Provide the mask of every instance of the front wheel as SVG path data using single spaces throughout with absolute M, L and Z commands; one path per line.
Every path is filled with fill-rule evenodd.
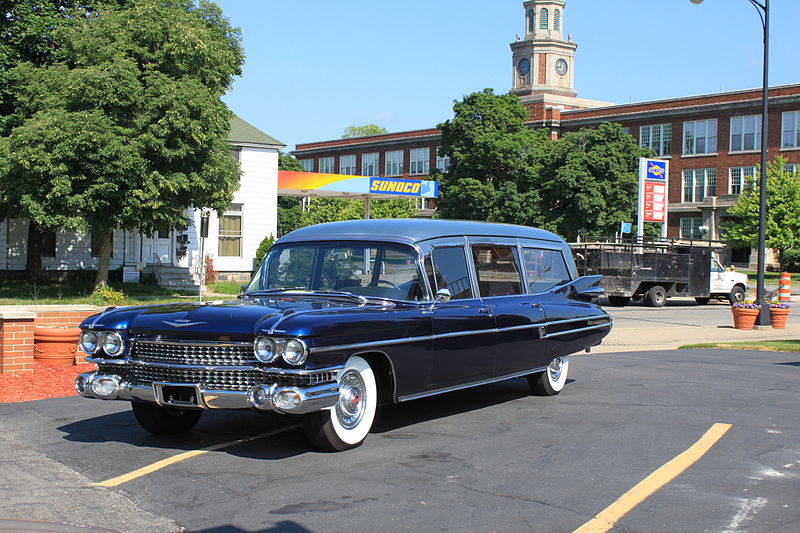
M 731 291 L 728 296 L 728 299 L 731 305 L 742 302 L 744 299 L 746 294 L 744 288 L 738 285 L 731 289 Z
M 173 435 L 187 432 L 193 428 L 202 414 L 202 411 L 198 409 L 181 409 L 165 407 L 153 404 L 141 402 L 132 402 L 132 409 L 135 417 L 140 426 L 149 432 L 158 435 Z
M 338 402 L 331 408 L 308 414 L 304 420 L 305 431 L 309 439 L 315 446 L 330 451 L 342 451 L 362 445 L 372 426 L 377 408 L 377 389 L 374 371 L 364 359 L 354 356 L 349 359 L 343 369 L 339 371 L 337 378 L 340 392 Z
M 560 393 L 566 384 L 569 367 L 569 360 L 565 357 L 560 357 L 555 359 L 549 364 L 544 372 L 530 375 L 527 378 L 531 393 L 540 396 L 552 396 Z

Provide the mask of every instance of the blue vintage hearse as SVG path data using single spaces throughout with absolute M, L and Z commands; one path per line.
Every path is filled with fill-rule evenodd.
M 513 225 L 443 220 L 402 219 L 335 222 L 299 229 L 278 240 L 238 300 L 212 303 L 184 303 L 112 309 L 83 321 L 80 345 L 98 370 L 78 376 L 75 387 L 83 397 L 131 400 L 134 415 L 143 428 L 158 435 L 189 431 L 205 409 L 250 409 L 304 416 L 306 432 L 313 443 L 325 449 L 342 450 L 360 445 L 369 433 L 379 402 L 400 402 L 507 379 L 526 376 L 533 394 L 557 395 L 567 382 L 568 355 L 598 345 L 611 329 L 611 319 L 597 304 L 599 276 L 578 278 L 568 245 L 548 231 Z

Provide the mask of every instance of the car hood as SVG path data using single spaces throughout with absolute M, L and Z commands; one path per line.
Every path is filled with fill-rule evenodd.
M 356 309 L 364 306 L 351 301 L 336 299 L 283 296 L 278 297 L 198 303 L 192 302 L 110 309 L 103 313 L 88 318 L 81 324 L 82 328 L 127 330 L 135 335 L 156 335 L 166 338 L 182 339 L 233 340 L 250 339 L 254 333 L 267 333 L 285 317 L 299 313 L 313 311 Z

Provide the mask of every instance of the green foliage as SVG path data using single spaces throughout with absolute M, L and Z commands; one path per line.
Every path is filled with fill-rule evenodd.
M 778 249 L 783 263 L 787 250 L 800 248 L 800 174 L 785 172 L 785 159 L 778 157 L 767 165 L 765 236 L 766 247 Z M 756 247 L 758 243 L 760 192 L 759 178 L 749 180 L 734 206 L 727 210 L 733 218 L 724 225 L 724 238 L 731 247 Z
M 124 303 L 126 298 L 125 293 L 121 290 L 116 290 L 103 283 L 96 287 L 95 289 L 89 297 L 90 303 L 94 305 L 106 305 L 110 304 L 115 305 L 120 305 Z
M 270 234 L 263 239 L 259 245 L 256 252 L 255 257 L 255 261 L 257 265 L 260 265 L 270 248 L 273 244 L 275 240 L 274 236 Z
M 383 134 L 388 133 L 388 130 L 375 124 L 368 124 L 360 126 L 355 126 L 355 125 L 346 127 L 342 136 L 343 139 L 360 137 L 366 136 Z
M 279 152 L 278 170 L 299 171 L 305 171 L 305 169 L 301 163 L 292 155 Z
M 364 217 L 364 205 L 362 200 L 355 200 L 331 198 L 316 198 L 311 201 L 309 209 L 302 214 L 300 227 L 341 220 L 356 220 Z M 416 213 L 415 200 L 397 199 L 372 200 L 370 208 L 370 217 L 375 219 L 392 218 L 410 218 Z
M 185 226 L 187 207 L 204 207 L 220 211 L 230 204 L 240 173 L 227 144 L 230 113 L 221 98 L 239 73 L 243 58 L 239 32 L 230 27 L 217 6 L 204 0 L 131 0 L 116 8 L 117 2 L 92 2 L 99 6 L 94 16 L 69 16 L 46 36 L 58 51 L 50 64 L 41 64 L 24 57 L 6 73 L 16 112 L 9 135 L 0 138 L 0 218 L 15 216 L 32 219 L 41 228 L 105 232 L 119 228 L 144 231 Z M 107 278 L 102 257 L 97 282 Z

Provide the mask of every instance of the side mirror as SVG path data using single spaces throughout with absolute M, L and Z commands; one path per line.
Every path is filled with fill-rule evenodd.
M 436 294 L 436 301 L 440 303 L 444 303 L 449 302 L 452 296 L 449 290 L 445 288 L 438 290 Z
M 248 286 L 248 284 L 242 284 L 240 287 L 239 295 L 242 296 L 240 295 L 244 294 Z

